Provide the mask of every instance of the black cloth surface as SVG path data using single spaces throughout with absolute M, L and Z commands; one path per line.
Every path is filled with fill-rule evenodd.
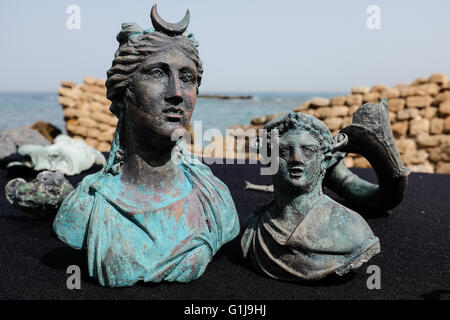
M 242 258 L 240 248 L 240 237 L 222 247 L 199 279 L 186 284 L 165 282 L 156 284 L 140 282 L 130 288 L 104 288 L 88 275 L 85 253 L 71 248 L 58 240 L 52 229 L 52 220 L 34 220 L 27 217 L 8 203 L 4 195 L 4 187 L 8 180 L 16 177 L 18 173 L 2 169 L 0 181 L 2 193 L 0 200 L 0 299 L 247 299 L 450 299 L 450 175 L 412 173 L 409 178 L 408 191 L 402 203 L 396 208 L 388 212 L 373 213 L 363 210 L 358 210 L 366 219 L 376 236 L 380 238 L 381 252 L 357 270 L 342 277 L 334 277 L 314 283 L 293 283 L 275 280 L 258 273 Z M 255 206 L 268 202 L 272 197 L 271 193 L 244 190 L 245 180 L 258 184 L 271 184 L 271 177 L 259 175 L 261 165 L 239 164 L 212 164 L 211 168 L 214 174 L 229 187 L 239 213 L 242 230 L 244 220 L 253 210 Z M 69 275 L 66 271 L 69 265 L 78 265 L 81 269 L 81 290 L 69 290 L 65 284 Z M 366 283 L 369 276 L 366 269 L 370 265 L 378 265 L 381 271 L 381 289 L 369 290 Z M 366 169 L 353 169 L 357 174 L 372 181 L 377 181 L 373 171 Z M 90 170 L 69 179 L 74 186 L 86 175 L 98 171 L 100 167 L 95 167 Z M 34 177 L 30 174 L 24 178 L 28 181 Z M 325 191 L 335 198 L 331 192 Z

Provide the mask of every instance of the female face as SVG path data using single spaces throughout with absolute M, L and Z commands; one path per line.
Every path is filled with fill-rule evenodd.
M 288 190 L 292 188 L 303 193 L 311 192 L 314 188 L 321 180 L 323 156 L 319 142 L 311 135 L 306 131 L 299 132 L 295 130 L 289 130 L 279 139 L 279 169 L 277 173 L 273 178 L 276 185 Z
M 187 127 L 193 112 L 196 100 L 198 83 L 197 79 L 198 75 L 195 63 L 175 47 L 156 53 L 143 62 L 132 78 L 129 88 L 132 93 L 131 97 L 132 103 L 127 108 L 127 119 L 128 125 L 134 132 L 136 136 L 144 139 L 150 135 L 170 139 L 174 130 Z

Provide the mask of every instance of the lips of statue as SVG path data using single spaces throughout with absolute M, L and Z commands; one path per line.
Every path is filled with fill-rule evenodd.
M 144 139 L 151 137 L 153 142 L 159 139 L 170 141 L 173 131 L 180 128 L 187 128 L 195 106 L 198 85 L 197 78 L 197 69 L 195 63 L 176 48 L 150 55 L 141 65 L 132 78 L 129 88 L 131 92 L 132 102 L 127 107 L 128 124 L 137 137 Z
M 321 173 L 321 163 L 323 158 L 319 142 L 306 131 L 300 133 L 292 131 L 288 131 L 280 138 L 279 169 L 277 173 L 273 178 L 276 185 L 281 186 L 286 186 L 285 190 L 294 190 L 300 193 L 305 193 L 310 192 L 318 185 Z

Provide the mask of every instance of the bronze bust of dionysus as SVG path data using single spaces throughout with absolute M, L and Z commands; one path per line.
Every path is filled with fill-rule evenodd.
M 241 240 L 244 257 L 249 258 L 260 272 L 277 279 L 296 281 L 320 279 L 333 273 L 342 275 L 358 267 L 380 251 L 379 241 L 363 218 L 359 214 L 335 201 L 323 193 L 322 184 L 334 153 L 347 144 L 348 138 L 344 133 L 334 139 L 325 124 L 313 116 L 293 112 L 270 121 L 265 125 L 265 129 L 279 134 L 279 139 L 270 138 L 270 143 L 277 141 L 279 148 L 279 156 L 271 161 L 278 161 L 278 170 L 273 176 L 274 200 L 256 211 L 249 219 Z
M 371 210 L 375 214 L 380 214 L 399 205 L 406 191 L 410 170 L 404 166 L 394 140 L 391 129 L 387 103 L 384 99 L 381 103 L 367 103 L 360 107 L 354 115 L 352 124 L 343 129 L 333 138 L 324 123 L 310 115 L 298 113 L 290 113 L 273 120 L 265 125 L 265 129 L 275 133 L 268 133 L 267 144 L 276 144 L 280 153 L 270 160 L 277 162 L 277 172 L 273 174 L 273 182 L 274 200 L 268 204 L 259 208 L 250 216 L 241 240 L 241 244 L 244 257 L 251 259 L 256 268 L 267 275 L 279 279 L 296 281 L 317 280 L 332 274 L 343 275 L 360 266 L 380 251 L 379 241 L 363 218 L 357 213 L 323 194 L 322 184 L 334 191 L 350 205 Z M 376 172 L 379 184 L 375 184 L 362 179 L 344 165 L 343 160 L 347 153 L 358 153 L 366 157 Z

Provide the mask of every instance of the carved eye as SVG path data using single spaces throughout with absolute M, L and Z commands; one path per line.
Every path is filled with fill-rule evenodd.
M 154 79 L 159 79 L 163 77 L 164 77 L 164 72 L 159 68 L 155 68 L 151 70 L 150 69 L 149 76 L 150 76 Z
M 313 146 L 303 146 L 303 149 L 306 151 L 311 152 L 315 152 L 316 150 L 317 149 Z
M 318 146 L 310 145 L 305 145 L 307 146 L 302 146 L 302 148 L 303 152 L 306 156 L 311 157 L 319 151 L 317 147 Z
M 194 83 L 195 81 L 195 76 L 190 73 L 188 73 L 184 72 L 186 73 L 181 73 L 180 76 L 180 80 L 185 83 Z

